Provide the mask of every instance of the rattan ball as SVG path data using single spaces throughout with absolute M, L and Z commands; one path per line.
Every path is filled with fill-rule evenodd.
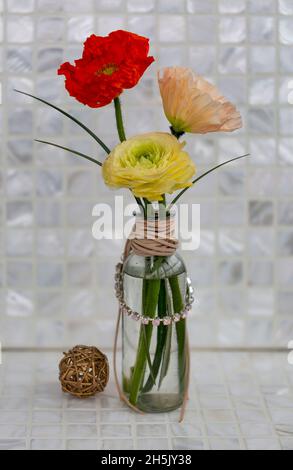
M 107 384 L 109 377 L 109 367 L 107 357 L 99 350 L 93 346 L 78 345 L 65 353 L 59 364 L 59 377 L 63 391 L 67 392 L 76 397 L 85 398 L 93 395 L 104 390 Z

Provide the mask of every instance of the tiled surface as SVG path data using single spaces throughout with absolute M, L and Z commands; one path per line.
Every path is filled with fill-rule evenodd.
M 153 53 L 157 60 L 147 72 L 138 87 L 122 95 L 127 135 L 152 130 L 168 130 L 160 105 L 155 73 L 159 65 L 187 65 L 217 83 L 224 94 L 238 105 L 244 117 L 244 129 L 231 135 L 187 137 L 188 147 L 200 172 L 218 162 L 249 151 L 253 157 L 226 168 L 202 182 L 187 195 L 184 201 L 201 203 L 202 241 L 199 252 L 187 254 L 188 267 L 196 285 L 199 304 L 193 324 L 192 345 L 278 345 L 284 348 L 293 337 L 292 303 L 293 299 L 293 141 L 292 137 L 293 109 L 288 100 L 293 71 L 293 9 L 291 0 L 4 0 L 0 0 L 0 80 L 3 91 L 3 103 L 0 107 L 1 137 L 0 184 L 0 339 L 6 346 L 70 346 L 76 342 L 93 343 L 98 329 L 100 346 L 110 346 L 112 339 L 116 304 L 112 292 L 112 274 L 122 247 L 119 242 L 94 242 L 91 237 L 92 207 L 98 201 L 113 201 L 113 194 L 104 187 L 99 172 L 88 163 L 32 141 L 36 137 L 57 141 L 88 152 L 102 160 L 105 156 L 83 132 L 53 111 L 13 92 L 13 87 L 35 93 L 65 107 L 98 132 L 110 147 L 117 142 L 112 106 L 97 110 L 86 109 L 64 93 L 63 77 L 56 77 L 56 69 L 62 61 L 79 57 L 82 42 L 89 33 L 106 34 L 112 29 L 126 28 L 150 37 Z
M 293 366 L 289 364 L 285 353 L 193 352 L 192 354 L 192 366 L 190 398 L 184 423 L 178 424 L 178 412 L 143 416 L 135 414 L 119 402 L 112 378 L 105 392 L 93 399 L 79 400 L 62 393 L 57 378 L 57 365 L 61 354 L 53 353 L 4 353 L 3 364 L 0 368 L 1 385 L 0 402 L 0 449 L 155 449 L 230 449 L 288 449 L 293 450 Z

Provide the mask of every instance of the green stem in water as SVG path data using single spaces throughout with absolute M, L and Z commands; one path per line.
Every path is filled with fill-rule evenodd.
M 186 365 L 186 319 L 182 319 L 176 323 L 176 330 L 178 346 L 178 365 L 179 375 L 180 391 L 183 392 L 185 386 L 184 382 Z M 174 313 L 177 313 L 181 311 L 183 307 L 183 302 L 179 284 L 177 276 L 169 278 L 170 287 L 172 292 Z
M 131 404 L 136 405 L 139 393 L 142 386 L 146 368 L 147 358 L 151 341 L 153 327 L 151 323 L 147 325 L 141 325 L 136 359 L 132 376 L 131 381 L 129 400 Z M 151 280 L 143 279 L 143 314 L 151 318 L 155 318 L 160 288 L 160 280 Z M 148 351 L 145 351 L 147 347 Z
M 168 330 L 167 331 L 164 347 L 162 353 L 162 362 L 160 376 L 159 380 L 158 389 L 159 390 L 163 381 L 167 374 L 169 366 L 171 353 L 172 332 L 172 323 L 169 325 L 164 327 Z
M 124 129 L 122 114 L 121 105 L 119 97 L 116 97 L 114 100 L 115 114 L 116 120 L 116 124 L 119 137 L 120 141 L 122 142 L 126 140 L 126 137 Z
M 161 323 L 157 328 L 157 341 L 155 353 L 154 358 L 152 365 L 152 369 L 155 380 L 158 375 L 163 355 L 164 348 L 167 334 L 167 328 L 169 328 Z M 158 316 L 161 318 L 166 315 L 166 291 L 165 280 L 161 278 L 160 285 L 160 289 L 158 301 Z M 151 390 L 154 384 L 152 376 L 150 374 L 145 385 L 143 389 L 143 394 Z

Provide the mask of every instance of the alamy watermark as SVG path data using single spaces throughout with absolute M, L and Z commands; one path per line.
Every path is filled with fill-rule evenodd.
M 134 215 L 137 211 L 137 204 L 134 203 L 125 205 L 123 196 L 115 196 L 113 208 L 110 204 L 103 203 L 99 203 L 94 206 L 92 212 L 92 216 L 96 218 L 92 226 L 92 235 L 97 240 L 105 239 L 116 240 L 120 240 L 128 238 L 131 234 L 134 223 Z M 182 250 L 195 250 L 199 248 L 200 242 L 200 204 L 182 204 L 172 206 L 172 213 L 174 213 L 174 236 L 180 240 Z M 164 213 L 162 205 L 158 205 L 157 209 L 160 214 L 160 222 L 164 217 Z M 153 216 L 153 208 L 147 211 L 147 220 Z M 162 234 L 159 237 L 164 238 Z

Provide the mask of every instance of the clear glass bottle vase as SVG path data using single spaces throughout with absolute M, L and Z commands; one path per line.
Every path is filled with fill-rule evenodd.
M 127 305 L 131 310 L 139 313 L 141 317 L 137 322 L 129 315 L 123 315 L 122 326 L 122 346 L 123 352 L 122 379 L 123 391 L 128 398 L 131 404 L 145 412 L 167 412 L 182 406 L 186 384 L 187 366 L 187 341 L 186 322 L 184 309 L 186 300 L 187 282 L 185 263 L 177 252 L 170 256 L 141 256 L 131 253 L 125 261 L 123 271 L 123 287 L 124 299 Z

